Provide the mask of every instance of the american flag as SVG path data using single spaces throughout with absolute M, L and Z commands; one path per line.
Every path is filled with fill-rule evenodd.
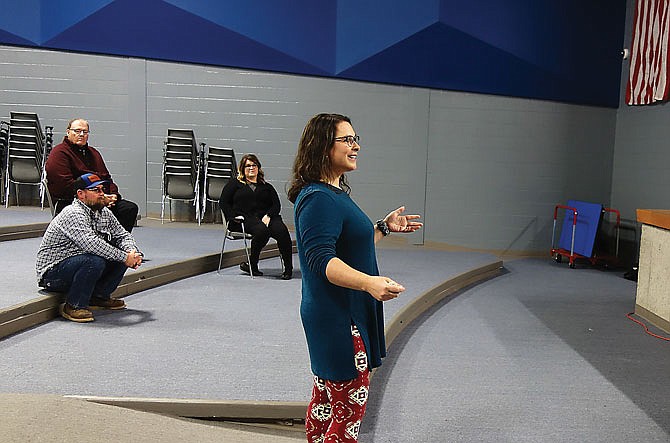
M 643 105 L 670 99 L 670 77 L 667 72 L 670 68 L 668 53 L 668 43 L 670 31 L 670 0 L 637 0 L 634 22 L 629 75 L 626 91 L 626 101 L 628 105 Z

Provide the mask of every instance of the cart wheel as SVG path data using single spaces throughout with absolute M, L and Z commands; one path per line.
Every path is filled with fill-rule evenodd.
M 562 256 L 560 254 L 556 254 L 556 256 L 554 258 L 557 263 L 561 263 L 562 261 Z
M 574 263 L 570 263 L 569 266 L 571 269 L 575 269 L 575 265 Z

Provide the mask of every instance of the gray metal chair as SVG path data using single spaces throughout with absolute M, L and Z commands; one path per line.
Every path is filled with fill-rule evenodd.
M 5 164 L 4 190 L 5 206 L 9 205 L 10 187 L 14 184 L 17 206 L 19 201 L 19 185 L 29 185 L 38 186 L 41 205 L 44 209 L 45 191 L 44 182 L 46 175 L 45 171 L 46 153 L 46 139 L 38 118 L 37 114 L 28 112 L 10 112 L 10 119 L 7 134 L 7 148 Z
M 226 241 L 229 240 L 243 240 L 247 261 L 250 271 L 250 275 L 252 279 L 254 278 L 253 273 L 251 270 L 251 266 L 248 241 L 249 242 L 252 238 L 251 234 L 247 233 L 245 229 L 244 218 L 243 216 L 238 216 L 233 219 L 241 225 L 242 231 L 232 231 L 229 229 L 230 221 L 226 221 L 225 215 L 221 209 L 222 218 L 225 226 L 225 231 L 220 256 L 219 264 L 217 270 L 217 274 L 219 274 L 221 269 Z
M 205 163 L 202 204 L 202 219 L 205 216 L 208 203 L 212 203 L 212 207 L 218 202 L 223 188 L 228 180 L 237 176 L 237 169 L 234 150 L 228 147 L 220 147 L 208 146 Z M 217 217 L 211 217 L 215 220 Z
M 164 222 L 165 202 L 168 201 L 170 216 L 172 220 L 172 200 L 178 200 L 191 202 L 195 208 L 195 216 L 199 225 L 201 221 L 201 206 L 200 199 L 201 193 L 200 189 L 201 183 L 201 154 L 197 146 L 193 130 L 168 129 L 168 134 L 164 147 L 162 179 L 161 222 Z
M 18 185 L 31 185 L 38 186 L 42 208 L 44 207 L 44 194 L 43 179 L 44 171 L 40 157 L 33 143 L 12 140 L 10 131 L 9 147 L 7 154 L 5 174 L 5 207 L 8 207 L 10 191 L 13 183 L 16 197 L 17 206 L 19 201 L 19 192 Z
M 9 123 L 3 120 L 4 121 L 0 121 L 0 203 L 4 203 L 5 195 L 5 189 L 6 161 L 8 152 L 9 130 Z

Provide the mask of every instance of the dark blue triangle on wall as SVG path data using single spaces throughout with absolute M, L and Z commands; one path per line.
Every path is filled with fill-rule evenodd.
M 13 34 L 0 29 L 0 42 L 12 45 L 31 46 L 35 46 L 35 43 Z
M 563 101 L 575 101 L 580 103 L 617 106 L 618 102 L 616 95 L 611 93 L 610 87 L 604 88 L 602 82 L 593 81 L 589 83 L 565 78 L 522 59 L 442 23 L 437 23 L 338 74 L 342 78 L 445 89 L 459 91 Z
M 140 2 L 129 0 L 117 0 L 46 42 L 42 46 L 51 48 L 155 59 L 239 67 L 315 75 L 331 75 L 321 69 L 259 43 L 240 34 L 221 27 L 198 16 L 159 0 L 144 0 Z

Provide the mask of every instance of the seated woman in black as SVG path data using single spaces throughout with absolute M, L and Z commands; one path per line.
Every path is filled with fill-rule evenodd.
M 240 269 L 247 273 L 253 272 L 253 275 L 264 275 L 258 269 L 258 263 L 261 250 L 268 242 L 270 237 L 276 239 L 283 262 L 284 268 L 281 278 L 285 280 L 292 279 L 292 241 L 286 226 L 283 222 L 280 213 L 281 205 L 275 188 L 264 180 L 264 174 L 257 156 L 253 154 L 247 154 L 242 157 L 239 166 L 237 180 L 230 180 L 223 189 L 219 202 L 220 207 L 230 224 L 230 231 L 241 231 L 241 227 L 233 218 L 240 215 L 245 217 L 245 226 L 246 232 L 252 235 L 250 258 L 251 264 L 251 270 L 246 262 L 240 263 Z

